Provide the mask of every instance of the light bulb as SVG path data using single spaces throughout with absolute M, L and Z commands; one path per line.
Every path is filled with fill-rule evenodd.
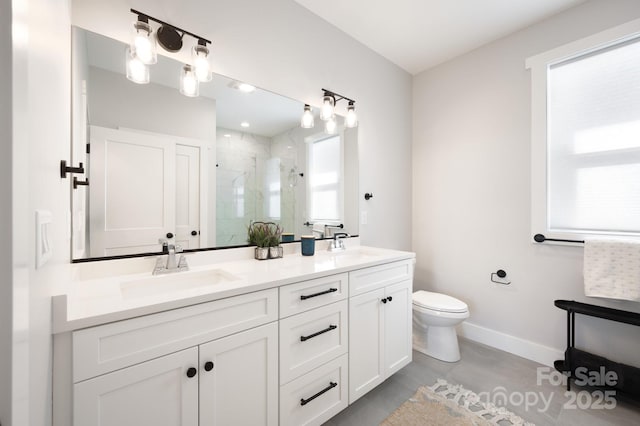
M 197 97 L 199 94 L 199 81 L 192 66 L 190 65 L 184 65 L 181 73 L 180 86 L 180 93 L 186 96 L 191 97 Z
M 256 90 L 255 86 L 251 85 L 247 83 L 239 83 L 238 86 L 238 90 L 245 93 L 251 93 Z
M 193 62 L 193 66 L 195 70 L 195 74 L 200 82 L 207 82 L 212 80 L 212 75 L 211 68 L 208 57 L 209 53 L 209 49 L 205 45 L 199 43 L 205 43 L 199 40 L 198 45 L 194 46 L 192 53 Z
M 305 103 L 304 110 L 301 120 L 301 127 L 304 128 L 313 128 L 314 126 L 314 117 L 311 108 L 307 103 L 306 105 Z
M 147 84 L 150 80 L 149 69 L 141 60 L 136 54 L 135 56 L 129 47 L 126 50 L 126 75 L 127 79 L 135 83 L 140 84 Z
M 148 65 L 157 63 L 157 57 L 155 39 L 151 36 L 152 30 L 149 24 L 141 20 L 140 16 L 138 21 L 134 23 L 134 27 L 133 40 L 131 44 L 131 50 L 135 56 L 137 56 L 143 63 Z
M 329 119 L 325 121 L 325 133 L 330 134 L 336 134 L 337 130 L 337 123 L 334 115 L 329 118 Z
M 335 102 L 334 97 L 325 93 L 323 100 L 323 104 L 321 108 L 320 118 L 325 121 L 332 117 L 334 114 L 334 108 Z
M 357 127 L 358 123 L 357 115 L 355 111 L 354 101 L 350 101 L 348 107 L 347 114 L 345 118 L 345 127 L 350 128 L 352 128 Z

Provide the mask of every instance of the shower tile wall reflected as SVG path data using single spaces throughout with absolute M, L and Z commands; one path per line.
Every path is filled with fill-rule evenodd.
M 296 223 L 302 223 L 301 219 L 296 220 L 296 199 L 300 198 L 304 205 L 304 185 L 298 185 L 299 181 L 292 178 L 292 174 L 299 177 L 297 170 L 301 170 L 298 159 L 299 154 L 298 144 L 291 140 L 289 132 L 272 138 L 221 128 L 217 128 L 217 157 L 216 180 L 217 191 L 216 198 L 216 246 L 224 246 L 246 244 L 247 227 L 252 220 L 277 222 L 288 232 L 300 232 L 294 228 Z

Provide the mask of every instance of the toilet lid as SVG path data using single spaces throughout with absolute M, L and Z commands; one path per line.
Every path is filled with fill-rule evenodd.
M 416 305 L 421 307 L 438 311 L 455 313 L 464 312 L 468 310 L 467 304 L 453 297 L 443 294 L 421 290 L 413 293 L 413 303 Z

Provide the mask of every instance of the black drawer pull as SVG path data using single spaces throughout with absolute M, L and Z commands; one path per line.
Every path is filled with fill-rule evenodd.
M 307 399 L 302 398 L 300 401 L 300 405 L 303 406 L 335 387 L 337 386 L 337 382 L 330 382 L 329 386 Z
M 335 329 L 337 328 L 337 325 L 330 325 L 329 327 L 325 329 L 312 334 L 308 336 L 301 336 L 300 339 L 303 342 L 317 336 Z
M 300 298 L 301 300 L 305 300 L 311 298 L 334 292 L 338 291 L 337 290 L 337 288 L 330 288 L 328 290 L 313 294 L 309 295 L 301 295 Z

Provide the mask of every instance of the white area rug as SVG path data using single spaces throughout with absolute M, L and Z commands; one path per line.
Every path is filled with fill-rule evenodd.
M 381 426 L 421 426 L 425 425 L 442 426 L 483 426 L 488 425 L 511 426 L 535 426 L 502 407 L 497 407 L 491 403 L 481 401 L 478 395 L 458 385 L 453 385 L 440 378 L 433 386 L 421 386 L 414 396 L 404 403 L 382 422 Z

